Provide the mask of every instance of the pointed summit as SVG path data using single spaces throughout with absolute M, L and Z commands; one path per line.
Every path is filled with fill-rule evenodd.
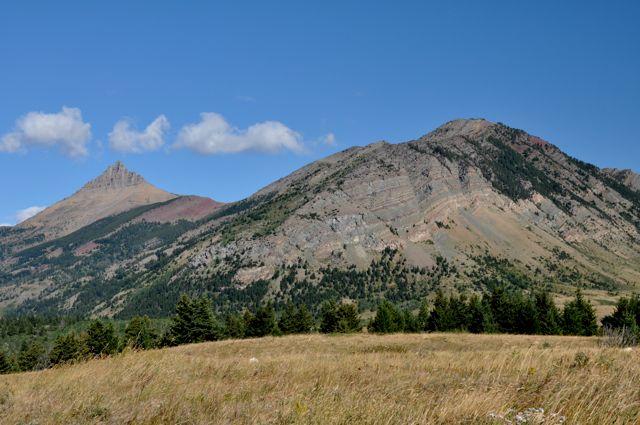
M 177 197 L 150 184 L 139 174 L 129 171 L 121 161 L 116 161 L 99 176 L 92 180 L 71 196 L 53 205 L 17 226 L 24 228 L 31 228 L 36 232 L 44 234 L 46 239 L 63 236 L 100 219 L 145 205 L 167 201 Z
M 145 183 L 144 178 L 136 173 L 129 171 L 122 162 L 118 160 L 110 166 L 99 176 L 85 185 L 82 190 L 103 190 L 120 189 Z

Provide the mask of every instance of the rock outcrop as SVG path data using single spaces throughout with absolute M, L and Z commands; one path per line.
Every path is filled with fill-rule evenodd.
M 214 233 L 208 246 L 193 255 L 193 267 L 205 267 L 212 259 L 238 252 L 251 259 L 274 267 L 300 259 L 318 267 L 330 263 L 347 267 L 351 264 L 366 266 L 386 247 L 399 248 L 411 263 L 417 266 L 432 266 L 438 256 L 467 263 L 472 257 L 486 255 L 516 260 L 533 268 L 543 268 L 545 261 L 539 260 L 555 251 L 571 252 L 577 262 L 591 273 L 630 282 L 638 280 L 638 266 L 613 271 L 612 266 L 639 256 L 638 213 L 640 198 L 616 190 L 607 172 L 569 157 L 548 142 L 520 131 L 484 120 L 457 120 L 446 124 L 418 140 L 400 144 L 377 143 L 361 148 L 353 148 L 307 166 L 265 188 L 249 199 L 263 210 L 258 219 L 248 220 L 244 214 L 222 228 L 226 235 L 224 243 L 220 242 L 218 233 Z M 600 253 L 595 261 L 592 255 L 594 249 Z
M 603 171 L 630 188 L 636 191 L 640 191 L 640 175 L 628 169 L 621 169 L 610 168 L 602 170 Z

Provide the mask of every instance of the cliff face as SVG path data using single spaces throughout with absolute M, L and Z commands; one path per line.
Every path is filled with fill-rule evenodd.
M 208 293 L 220 309 L 239 309 L 248 303 L 297 301 L 306 302 L 332 298 L 352 298 L 368 306 L 383 297 L 402 302 L 420 299 L 440 287 L 463 292 L 481 291 L 493 285 L 550 286 L 560 294 L 580 285 L 602 293 L 632 289 L 640 282 L 640 197 L 631 174 L 601 169 L 570 157 L 548 142 L 519 130 L 483 120 L 457 120 L 446 124 L 419 139 L 399 144 L 380 142 L 364 147 L 352 148 L 310 164 L 237 203 L 222 206 L 201 200 L 184 198 L 111 219 L 78 229 L 70 238 L 53 239 L 50 245 L 17 253 L 14 259 L 4 262 L 4 275 L 28 269 L 5 294 L 15 294 L 19 285 L 32 285 L 32 295 L 4 295 L 28 311 L 73 310 L 95 314 L 168 314 L 180 292 Z M 146 184 L 142 179 L 123 171 L 117 165 L 76 194 L 123 192 Z M 190 210 L 191 223 L 175 220 Z M 88 283 L 79 287 L 67 286 L 78 279 Z M 60 221 L 70 216 L 62 211 Z
M 354 148 L 314 163 L 265 188 L 251 198 L 253 213 L 242 214 L 212 233 L 209 244 L 191 257 L 192 267 L 204 267 L 216 258 L 236 252 L 270 266 L 261 273 L 266 277 L 277 264 L 295 262 L 299 258 L 313 265 L 333 264 L 366 266 L 386 247 L 402 250 L 410 264 L 431 267 L 439 256 L 462 262 L 481 255 L 511 258 L 533 267 L 544 266 L 541 258 L 560 251 L 569 253 L 581 266 L 598 275 L 635 281 L 637 271 L 612 272 L 611 265 L 638 256 L 638 218 L 640 195 L 623 187 L 605 172 L 567 156 L 548 142 L 515 129 L 481 120 L 461 120 L 448 123 L 418 140 L 396 145 L 381 142 L 362 148 Z M 599 253 L 595 259 L 582 251 Z

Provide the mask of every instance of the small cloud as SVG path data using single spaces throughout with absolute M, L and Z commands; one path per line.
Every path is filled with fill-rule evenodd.
M 245 95 L 240 95 L 235 97 L 236 101 L 243 103 L 255 103 L 256 101 L 256 99 L 254 97 Z
M 18 223 L 22 222 L 34 216 L 45 209 L 47 207 L 36 206 L 32 206 L 18 211 L 16 214 L 16 219 Z
M 319 142 L 322 144 L 329 146 L 335 146 L 337 143 L 335 135 L 333 133 L 329 133 L 325 135 L 321 137 L 320 136 Z
M 170 125 L 169 121 L 164 115 L 160 115 L 154 121 L 149 124 L 143 132 L 139 132 L 131 129 L 129 121 L 124 119 L 117 122 L 112 130 L 109 134 L 110 148 L 118 152 L 125 153 L 140 153 L 157 150 L 164 145 L 165 132 L 169 129 Z
M 13 225 L 12 224 L 0 223 L 0 227 L 13 227 Z
M 83 121 L 80 109 L 63 107 L 60 113 L 30 112 L 17 120 L 15 130 L 3 136 L 0 140 L 0 152 L 12 153 L 17 152 L 27 152 L 29 148 L 42 147 L 56 147 L 71 158 L 84 157 L 88 155 L 87 145 L 91 137 L 91 125 Z
M 246 151 L 256 151 L 272 153 L 285 150 L 301 153 L 305 151 L 302 135 L 277 121 L 267 121 L 255 124 L 245 129 L 238 129 L 231 126 L 220 114 L 209 112 L 201 113 L 201 119 L 199 123 L 186 125 L 179 132 L 174 148 L 186 148 L 201 154 L 236 153 Z

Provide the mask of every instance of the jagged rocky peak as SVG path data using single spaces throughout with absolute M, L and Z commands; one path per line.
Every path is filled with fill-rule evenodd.
M 104 173 L 88 183 L 83 188 L 83 190 L 100 190 L 119 189 L 140 184 L 145 182 L 144 178 L 136 173 L 129 171 L 121 161 L 117 161 L 107 168 Z

